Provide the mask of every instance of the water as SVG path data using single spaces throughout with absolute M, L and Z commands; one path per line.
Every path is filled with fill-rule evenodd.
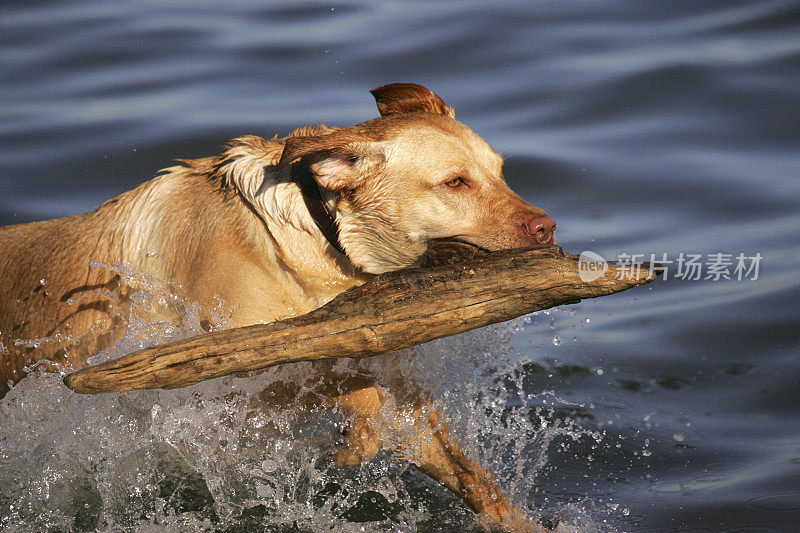
M 668 254 L 670 280 L 438 342 L 363 365 L 427 377 L 458 432 L 521 504 L 537 515 L 590 531 L 793 531 L 800 520 L 800 327 L 800 214 L 800 138 L 800 4 L 796 2 L 613 3 L 558 2 L 538 3 L 305 3 L 259 6 L 249 3 L 138 3 L 110 2 L 4 4 L 0 11 L 0 224 L 11 224 L 84 212 L 148 179 L 174 159 L 213 155 L 226 140 L 245 132 L 273 136 L 305 123 L 352 124 L 377 115 L 367 89 L 397 80 L 427 84 L 455 106 L 457 115 L 505 155 L 507 180 L 527 199 L 548 211 L 559 224 L 559 243 L 571 251 L 591 250 L 611 259 L 621 254 Z M 328 459 L 342 418 L 334 409 L 256 411 L 251 403 L 267 382 L 302 378 L 302 365 L 248 378 L 225 378 L 181 390 L 86 396 L 70 394 L 55 375 L 25 379 L 0 402 L 0 524 L 12 530 L 278 528 L 420 531 L 477 527 L 469 512 L 450 495 L 418 474 L 401 455 L 384 454 L 355 471 L 334 469 Z M 681 252 L 700 255 L 706 267 L 714 253 L 762 257 L 757 280 L 674 279 Z M 186 302 L 185 323 L 132 330 L 127 345 L 108 355 L 193 332 L 191 302 Z M 404 431 L 402 413 L 387 413 L 387 433 Z

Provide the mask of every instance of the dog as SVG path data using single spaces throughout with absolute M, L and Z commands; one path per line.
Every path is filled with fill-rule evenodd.
M 25 367 L 39 360 L 76 369 L 123 334 L 127 326 L 114 309 L 124 305 L 133 288 L 120 273 L 90 267 L 91 261 L 128 265 L 134 272 L 149 273 L 174 282 L 186 298 L 210 310 L 218 299 L 236 305 L 230 319 L 239 327 L 306 313 L 377 274 L 417 265 L 432 242 L 449 241 L 487 251 L 555 244 L 555 225 L 546 212 L 529 204 L 507 186 L 502 174 L 503 160 L 482 138 L 454 118 L 454 110 L 429 89 L 414 84 L 398 83 L 372 89 L 381 117 L 348 127 L 305 126 L 284 138 L 247 136 L 233 140 L 220 156 L 181 161 L 142 185 L 111 200 L 88 214 L 0 228 L 0 378 L 0 397 L 25 375 Z M 512 504 L 489 473 L 467 457 L 450 434 L 442 416 L 413 384 L 399 379 L 390 386 L 379 386 L 367 376 L 341 376 L 320 362 L 320 374 L 331 385 L 329 400 L 351 420 L 345 443 L 335 453 L 339 465 L 356 465 L 373 457 L 383 446 L 374 422 L 387 398 L 407 406 L 420 432 L 407 444 L 416 450 L 416 466 L 464 500 L 477 513 L 506 530 L 538 529 Z M 291 398 L 291 384 L 284 385 L 283 396 Z M 47 342 L 14 342 L 47 338 Z

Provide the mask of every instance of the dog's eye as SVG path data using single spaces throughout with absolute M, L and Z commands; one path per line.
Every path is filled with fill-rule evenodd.
M 446 182 L 445 183 L 448 187 L 455 188 L 460 186 L 464 184 L 464 179 L 460 177 L 456 178 Z

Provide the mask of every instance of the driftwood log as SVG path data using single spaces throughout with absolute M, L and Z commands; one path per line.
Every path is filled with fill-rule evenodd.
M 635 270 L 609 265 L 605 275 L 587 283 L 579 275 L 577 258 L 555 246 L 544 248 L 483 253 L 474 250 L 460 253 L 456 262 L 449 250 L 434 252 L 427 260 L 439 266 L 408 269 L 381 275 L 363 285 L 346 291 L 327 304 L 307 314 L 263 325 L 255 325 L 211 333 L 142 350 L 111 361 L 82 369 L 65 377 L 64 382 L 77 393 L 93 393 L 151 388 L 175 388 L 226 375 L 261 370 L 279 364 L 333 358 L 375 356 L 517 317 L 531 312 L 617 292 L 655 280 L 661 268 L 646 266 Z

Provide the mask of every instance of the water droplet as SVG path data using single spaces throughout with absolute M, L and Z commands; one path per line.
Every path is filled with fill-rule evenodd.
M 277 463 L 273 460 L 269 458 L 263 460 L 261 464 L 262 470 L 266 473 L 274 473 L 277 469 Z
M 262 484 L 258 483 L 260 484 L 256 484 L 256 490 L 257 494 L 260 498 L 265 499 L 272 498 L 275 494 L 274 489 L 270 486 L 266 484 Z
M 683 442 L 685 439 L 685 435 L 681 433 L 674 433 L 672 437 L 674 441 L 679 442 Z

